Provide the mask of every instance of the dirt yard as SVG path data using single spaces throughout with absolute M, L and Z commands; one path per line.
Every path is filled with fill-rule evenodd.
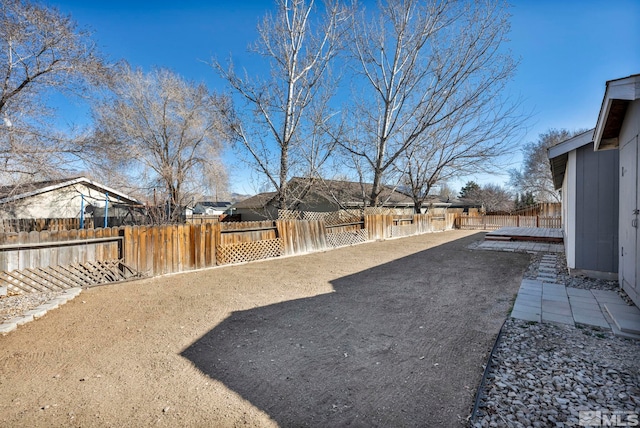
M 463 423 L 470 412 L 488 353 L 513 299 L 529 259 L 527 255 L 468 250 L 467 245 L 483 236 L 469 231 L 450 231 L 356 246 L 326 252 L 99 287 L 84 291 L 78 298 L 0 339 L 0 427 L 98 426 L 221 426 L 454 426 Z

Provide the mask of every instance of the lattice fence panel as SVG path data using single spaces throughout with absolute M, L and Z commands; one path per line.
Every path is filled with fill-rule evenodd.
M 416 234 L 416 225 L 414 224 L 409 224 L 411 225 L 392 226 L 391 236 L 394 237 L 402 237 L 411 236 Z
M 255 241 L 251 242 L 245 242 L 217 247 L 217 262 L 219 265 L 245 262 L 280 256 L 283 254 L 283 243 L 281 238 L 276 239 Z
M 7 272 L 0 272 L 0 286 L 5 285 L 9 291 L 19 294 L 32 292 L 59 291 L 77 287 L 84 287 L 123 281 L 135 277 L 142 277 L 142 275 L 125 265 L 122 260 L 107 260 L 103 261 L 92 261 L 62 266 L 53 266 L 33 268 L 29 268 Z
M 301 217 L 301 211 L 289 210 L 278 210 L 278 219 L 281 220 L 299 220 Z
M 347 232 L 327 233 L 326 238 L 328 244 L 332 247 L 338 247 L 352 245 L 368 241 L 368 231 L 365 229 L 361 229 L 356 232 L 355 231 Z
M 396 211 L 395 210 L 391 208 L 381 207 L 368 207 L 366 208 L 365 209 L 365 214 L 370 215 L 395 215 Z
M 370 215 L 368 214 L 375 215 L 410 215 L 414 214 L 414 207 L 403 207 L 405 208 L 399 207 L 395 208 L 387 207 L 366 207 L 365 210 L 365 214 Z
M 362 221 L 362 212 L 359 210 L 339 210 L 341 211 L 325 212 L 302 212 L 302 220 L 323 220 L 327 226 L 337 225 Z
M 359 222 L 363 220 L 363 215 L 361 211 L 355 210 L 350 210 L 346 211 L 339 211 L 334 215 L 327 219 L 325 221 L 327 225 L 334 225 L 348 223 L 352 223 Z
M 324 220 L 332 213 L 328 212 L 319 212 L 303 211 L 305 212 L 301 212 L 303 221 L 304 220 L 315 221 Z

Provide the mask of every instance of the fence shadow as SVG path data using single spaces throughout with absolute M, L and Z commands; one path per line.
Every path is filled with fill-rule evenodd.
M 181 354 L 208 376 L 223 383 L 269 415 L 282 426 L 452 426 L 468 415 L 487 353 L 507 312 L 528 261 L 527 255 L 468 250 L 467 245 L 479 238 L 479 234 L 432 248 L 331 282 L 336 292 L 237 312 L 233 314 L 186 349 Z

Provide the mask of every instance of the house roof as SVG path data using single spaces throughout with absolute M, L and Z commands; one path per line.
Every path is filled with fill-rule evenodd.
M 6 203 L 52 191 L 77 184 L 81 184 L 115 196 L 119 199 L 126 203 L 133 204 L 141 204 L 141 202 L 121 192 L 88 179 L 85 177 L 77 177 L 54 180 L 26 183 L 15 186 L 4 186 L 0 187 L 0 203 Z
M 233 204 L 230 202 L 203 201 L 198 201 L 192 208 L 194 213 L 198 214 L 202 214 L 209 210 L 216 211 L 220 211 L 220 212 L 224 211 Z
M 311 198 L 322 198 L 331 203 L 347 207 L 363 206 L 363 201 L 368 201 L 372 190 L 373 185 L 369 183 L 364 183 L 339 180 L 311 179 L 296 177 L 290 180 L 288 184 L 293 195 L 299 195 L 300 199 Z M 379 199 L 384 206 L 413 206 L 413 201 L 409 196 L 389 186 L 383 185 L 379 197 Z
M 232 205 L 232 203 L 230 202 L 224 202 L 204 201 L 200 201 L 196 203 L 204 207 L 213 208 L 226 208 Z
M 468 199 L 462 198 L 452 198 L 451 200 L 450 198 L 448 205 L 452 208 L 479 208 L 483 205 L 482 204 L 475 201 L 472 201 Z
M 438 207 L 440 208 L 445 207 L 449 207 L 456 203 L 460 201 L 455 198 L 444 198 L 440 196 L 435 195 L 431 195 L 426 198 L 423 203 L 424 207 L 431 205 L 434 207 Z
M 636 74 L 627 77 L 613 80 L 606 82 L 606 89 L 596 125 L 594 136 L 594 146 L 595 150 L 604 150 L 618 147 L 619 143 L 618 139 L 620 131 L 629 103 L 640 98 L 640 74 Z
M 295 177 L 288 182 L 289 190 L 294 198 L 298 198 L 302 201 L 320 200 L 345 207 L 358 207 L 363 205 L 363 201 L 368 200 L 373 184 L 336 180 L 314 179 Z M 388 186 L 383 186 L 380 196 L 384 206 L 413 206 L 413 201 L 409 196 Z M 277 192 L 267 192 L 259 194 L 233 205 L 232 208 L 249 209 L 263 208 L 276 197 Z
M 276 196 L 276 192 L 265 192 L 253 196 L 242 201 L 236 203 L 231 206 L 231 208 L 238 209 L 252 209 L 263 208 L 270 201 Z
M 552 173 L 554 186 L 556 190 L 561 188 L 564 178 L 569 151 L 570 152 L 593 142 L 594 128 L 559 143 L 553 146 L 548 149 L 548 156 Z

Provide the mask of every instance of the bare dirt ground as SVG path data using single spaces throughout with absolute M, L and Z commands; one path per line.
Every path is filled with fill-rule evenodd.
M 453 231 L 366 244 L 325 252 L 87 289 L 78 298 L 0 339 L 0 426 L 173 426 L 456 426 L 469 415 L 487 356 L 529 261 L 528 255 L 467 250 L 467 245 L 483 236 L 466 231 Z

